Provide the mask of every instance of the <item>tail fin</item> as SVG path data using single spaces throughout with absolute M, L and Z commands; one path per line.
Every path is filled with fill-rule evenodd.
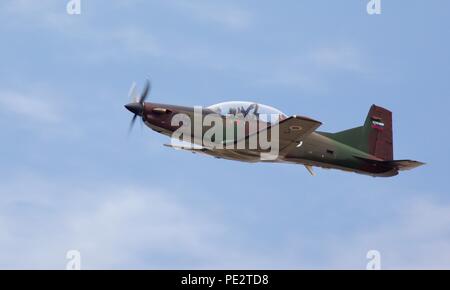
M 388 110 L 384 108 L 372 105 L 363 126 L 358 127 L 333 134 L 330 137 L 340 142 L 356 148 L 383 160 L 393 160 L 393 141 L 392 118 L 392 113 Z

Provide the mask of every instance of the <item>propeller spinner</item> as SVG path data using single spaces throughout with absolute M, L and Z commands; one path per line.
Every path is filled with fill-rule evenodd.
M 144 103 L 151 90 L 151 84 L 149 80 L 147 78 L 145 85 L 145 86 L 140 96 L 135 96 L 135 89 L 136 85 L 134 82 L 130 90 L 129 96 L 135 101 L 126 105 L 125 104 L 125 108 L 134 114 L 134 115 L 130 123 L 129 131 L 131 131 L 138 116 L 142 116 L 143 114 L 144 107 Z

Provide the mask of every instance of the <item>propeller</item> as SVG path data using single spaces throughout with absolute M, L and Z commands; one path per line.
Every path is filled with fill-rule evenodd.
M 130 133 L 138 116 L 143 116 L 144 105 L 145 101 L 151 90 L 151 84 L 149 80 L 147 79 L 143 90 L 140 95 L 136 95 L 136 83 L 133 83 L 131 87 L 129 93 L 129 97 L 134 101 L 124 106 L 126 109 L 133 113 L 134 113 L 134 115 L 130 123 L 129 130 Z

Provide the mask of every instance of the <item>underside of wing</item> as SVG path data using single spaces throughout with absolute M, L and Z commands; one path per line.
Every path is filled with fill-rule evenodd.
M 164 146 L 175 149 L 176 150 L 182 150 L 189 151 L 195 153 L 199 153 L 208 151 L 209 149 L 205 147 L 193 144 L 186 145 L 172 144 L 164 144 Z

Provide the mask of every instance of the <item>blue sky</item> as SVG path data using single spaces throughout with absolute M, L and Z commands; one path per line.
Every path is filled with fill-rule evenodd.
M 73 249 L 81 251 L 83 268 L 141 268 L 158 269 L 189 268 L 365 269 L 367 250 L 379 250 L 383 268 L 450 268 L 450 202 L 448 186 L 449 134 L 447 128 L 450 91 L 450 44 L 448 35 L 450 3 L 446 1 L 382 1 L 382 15 L 370 16 L 366 13 L 366 1 L 207 1 L 82 1 L 82 15 L 72 16 L 66 14 L 66 0 L 5 0 L 0 3 L 0 122 L 1 126 L 0 205 L 0 268 L 64 268 L 66 251 Z M 249 164 L 220 160 L 172 150 L 163 146 L 167 138 L 138 125 L 129 137 L 127 131 L 131 116 L 122 106 L 129 101 L 127 94 L 133 80 L 141 85 L 148 75 L 154 83 L 150 101 L 187 105 L 209 105 L 228 100 L 248 100 L 269 104 L 289 114 L 306 115 L 323 122 L 322 130 L 331 132 L 360 126 L 373 102 L 394 111 L 394 152 L 397 159 L 409 158 L 427 162 L 425 166 L 390 179 L 374 178 L 336 171 L 316 170 L 317 176 L 311 177 L 301 165 Z

